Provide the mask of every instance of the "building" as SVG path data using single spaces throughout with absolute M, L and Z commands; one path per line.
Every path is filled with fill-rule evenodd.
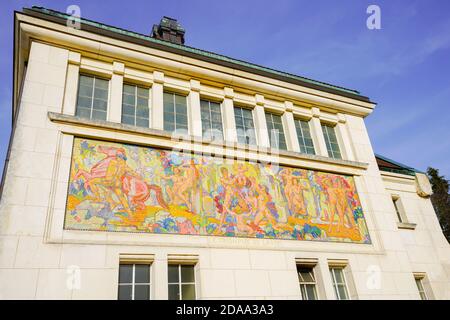
M 359 92 L 289 74 L 183 45 L 185 31 L 175 20 L 165 17 L 153 29 L 153 36 L 147 36 L 35 6 L 15 13 L 13 130 L 3 178 L 0 211 L 0 299 L 62 299 L 194 299 L 450 299 L 450 251 L 430 201 L 431 186 L 423 173 L 374 154 L 364 122 L 376 105 Z

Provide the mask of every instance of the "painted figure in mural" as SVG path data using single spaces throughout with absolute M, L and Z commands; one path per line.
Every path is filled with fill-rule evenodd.
M 85 178 L 84 188 L 91 190 L 95 198 L 101 201 L 105 200 L 111 205 L 115 204 L 113 208 L 120 204 L 125 212 L 132 214 L 132 210 L 129 201 L 133 207 L 140 209 L 145 209 L 145 201 L 150 197 L 150 191 L 154 191 L 159 204 L 164 208 L 168 208 L 163 198 L 161 189 L 155 185 L 149 185 L 126 164 L 127 157 L 123 148 L 118 148 L 98 146 L 97 150 L 107 156 L 95 164 L 89 172 L 80 169 L 73 179 Z M 115 200 L 116 196 L 120 203 Z
M 349 228 L 355 228 L 355 222 L 350 209 L 348 200 L 347 196 L 348 196 L 347 192 L 350 188 L 350 186 L 345 179 L 336 176 L 334 177 L 330 176 L 322 179 L 322 182 L 327 186 L 326 191 L 328 198 L 330 210 L 329 231 L 330 233 L 332 231 L 332 227 L 334 223 L 334 219 L 336 214 L 338 215 L 338 225 L 337 230 L 338 232 L 345 227 L 345 219 L 349 222 Z
M 199 177 L 200 175 L 198 170 L 195 165 L 193 158 L 190 162 L 189 166 L 182 166 L 183 170 L 178 167 L 173 167 L 173 176 L 164 177 L 164 176 L 160 179 L 172 181 L 172 186 L 166 184 L 166 191 L 171 201 L 175 204 L 185 204 L 192 213 L 194 200 L 193 198 L 194 192 L 193 192 L 198 183 Z
M 253 224 L 259 227 L 260 223 L 264 220 L 270 223 L 273 229 L 277 229 L 276 210 L 274 204 L 270 195 L 266 187 L 260 184 L 255 186 L 255 190 L 257 194 L 257 206 L 254 221 L 253 219 Z
M 126 163 L 127 158 L 125 154 L 125 150 L 121 148 L 98 146 L 97 151 L 106 155 L 105 158 L 94 165 L 89 172 L 80 169 L 73 179 L 77 179 L 83 177 L 85 181 L 84 185 L 87 190 L 90 189 L 93 194 L 95 199 L 101 201 L 105 200 L 111 204 L 121 205 L 126 212 L 131 214 L 131 210 L 127 198 L 123 192 L 121 179 L 128 170 Z M 114 196 L 118 199 L 118 203 Z
M 287 200 L 289 210 L 292 216 L 302 215 L 306 215 L 305 200 L 304 202 L 303 192 L 304 188 L 302 184 L 299 179 L 299 176 L 293 174 L 293 170 L 290 168 L 282 169 L 280 173 L 281 179 L 284 185 L 284 190 L 285 196 Z

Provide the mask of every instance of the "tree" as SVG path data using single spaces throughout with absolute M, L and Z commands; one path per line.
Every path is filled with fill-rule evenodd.
M 440 170 L 429 167 L 427 170 L 427 174 L 430 180 L 432 187 L 433 193 L 431 196 L 431 201 L 438 217 L 441 227 L 446 238 L 450 243 L 450 204 L 449 185 L 449 181 L 444 178 L 446 177 L 438 175 Z

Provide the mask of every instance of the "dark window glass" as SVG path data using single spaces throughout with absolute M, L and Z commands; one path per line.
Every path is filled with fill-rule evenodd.
M 134 85 L 123 84 L 122 107 L 122 123 L 142 127 L 149 127 L 149 89 L 141 87 Z
M 107 115 L 108 95 L 108 80 L 106 80 L 92 76 L 80 75 L 79 79 L 76 109 L 76 116 L 84 118 L 100 120 L 106 120 Z
M 301 153 L 311 154 L 315 154 L 315 153 L 313 142 L 311 136 L 309 124 L 308 122 L 303 120 L 297 119 L 295 119 L 295 121 L 296 131 Z
M 239 143 L 254 145 L 256 145 L 256 137 L 254 125 L 253 121 L 252 110 L 247 109 L 239 107 L 234 107 L 235 120 L 237 133 L 237 139 Z
M 187 108 L 187 102 L 185 96 L 179 95 L 174 93 L 164 92 L 163 98 L 164 112 L 163 110 L 164 126 L 164 130 L 170 132 L 178 131 L 178 133 L 187 134 L 188 125 Z
M 342 159 L 341 155 L 338 142 L 336 136 L 335 127 L 329 125 L 323 124 L 322 125 L 322 129 L 327 149 L 329 157 L 337 159 Z
M 287 148 L 281 117 L 282 116 L 271 113 L 266 112 L 266 121 L 269 137 L 270 145 L 271 147 L 283 150 L 287 150 Z

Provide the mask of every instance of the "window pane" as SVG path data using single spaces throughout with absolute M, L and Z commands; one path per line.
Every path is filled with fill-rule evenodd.
M 135 118 L 133 116 L 129 116 L 124 114 L 122 116 L 122 120 L 120 121 L 124 124 L 133 125 L 135 125 L 135 120 L 134 122 Z
M 336 283 L 340 284 L 344 283 L 343 274 L 342 269 L 335 268 L 334 271 L 336 282 Z
M 179 265 L 168 265 L 168 282 L 171 283 L 177 283 L 179 280 Z
M 106 120 L 106 112 L 93 110 L 92 115 L 92 119 L 101 120 Z
M 315 280 L 313 276 L 313 272 L 312 269 L 308 268 L 299 268 L 298 270 L 299 280 L 303 282 L 315 282 Z
M 107 109 L 107 101 L 98 99 L 94 99 L 93 104 L 93 108 L 97 110 L 104 111 L 108 110 Z
M 339 293 L 339 299 L 342 300 L 348 300 L 348 296 L 347 292 L 346 287 L 345 285 L 339 285 L 337 286 Z
M 139 117 L 148 118 L 149 114 L 149 110 L 148 107 L 137 107 L 136 112 L 136 116 Z
M 94 97 L 100 99 L 107 100 L 108 96 L 108 91 L 103 89 L 100 89 L 96 88 L 94 92 Z
M 134 290 L 135 290 L 134 295 L 134 300 L 149 300 L 150 298 L 150 286 L 148 285 L 135 285 Z
M 306 286 L 305 284 L 306 293 L 307 291 L 308 300 L 317 300 L 316 288 L 315 285 L 311 284 L 307 284 Z
M 124 84 L 123 87 L 123 93 L 125 94 L 129 94 L 134 95 L 135 93 L 135 86 L 131 85 Z
M 120 300 L 132 300 L 132 286 L 130 285 L 119 285 L 119 289 L 118 298 Z
M 78 91 L 79 96 L 88 97 L 92 97 L 92 93 L 93 89 L 92 85 L 90 86 L 88 86 L 80 84 L 79 89 L 79 93 Z
M 185 265 L 181 265 L 181 282 L 193 282 L 195 281 L 194 274 L 194 266 Z
M 148 129 L 149 125 L 149 119 L 147 118 L 138 118 L 140 117 L 136 118 L 136 126 L 143 127 L 147 127 Z
M 138 87 L 137 90 L 137 92 L 138 96 L 144 98 L 144 99 L 148 99 L 149 95 L 149 89 L 145 88 Z
M 132 279 L 133 265 L 129 264 L 121 264 L 119 267 L 119 283 L 131 283 L 132 281 Z
M 84 118 L 88 118 L 89 119 L 91 114 L 91 110 L 86 108 L 78 107 L 77 106 L 76 112 L 76 116 Z
M 135 283 L 150 283 L 150 265 L 146 265 L 136 264 L 135 267 Z
M 122 114 L 133 116 L 135 115 L 135 110 L 134 106 L 129 105 L 127 104 L 123 104 L 122 109 Z
M 80 83 L 80 85 L 85 85 L 89 87 L 92 87 L 93 85 L 93 77 L 88 76 L 80 75 L 79 79 Z
M 134 106 L 135 104 L 135 96 L 133 95 L 128 94 L 124 94 L 123 97 L 123 103 L 126 104 Z
M 91 108 L 92 103 L 92 99 L 87 97 L 80 97 L 82 96 L 78 97 L 77 106 L 81 107 L 90 108 Z
M 193 284 L 182 284 L 182 299 L 185 300 L 195 300 L 195 285 Z
M 180 300 L 179 285 L 177 284 L 169 284 L 168 289 L 168 299 L 171 300 Z
M 107 90 L 108 88 L 108 80 L 101 79 L 97 78 L 95 78 L 95 86 L 96 88 L 105 89 Z

